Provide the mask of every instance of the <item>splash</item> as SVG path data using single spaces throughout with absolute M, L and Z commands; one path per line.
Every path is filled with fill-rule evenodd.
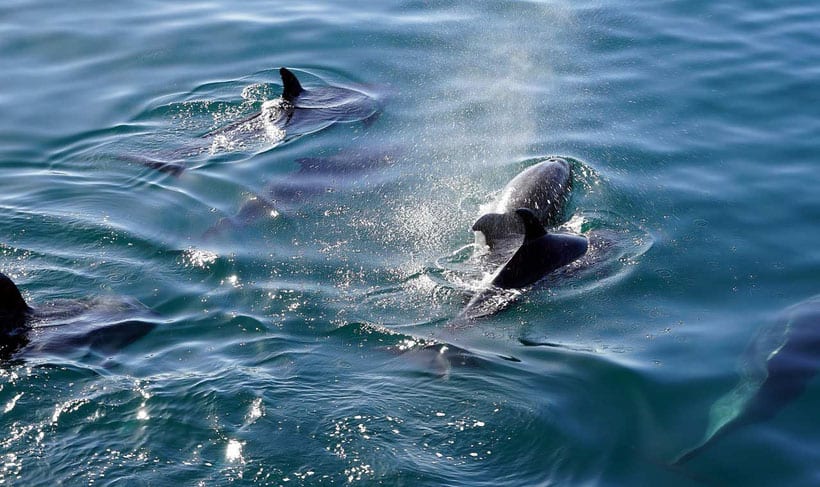
M 243 443 L 231 438 L 228 442 L 225 452 L 225 457 L 226 461 L 233 463 L 244 463 L 245 461 L 243 455 Z
M 23 392 L 16 394 L 13 398 L 9 400 L 3 409 L 3 413 L 8 413 L 12 411 L 21 397 L 23 396 Z
M 245 417 L 245 425 L 249 425 L 254 423 L 263 416 L 265 415 L 265 408 L 261 398 L 255 398 L 252 403 Z
M 267 149 L 272 148 L 285 140 L 287 134 L 283 126 L 288 118 L 288 112 L 293 110 L 292 104 L 280 98 L 265 101 L 262 105 L 261 110 L 258 116 L 253 116 L 235 123 L 212 134 L 209 152 L 212 156 L 222 152 L 230 152 L 263 146 Z
M 210 251 L 190 247 L 183 252 L 183 259 L 185 267 L 196 267 L 204 269 L 208 269 L 216 261 L 219 256 L 215 253 Z

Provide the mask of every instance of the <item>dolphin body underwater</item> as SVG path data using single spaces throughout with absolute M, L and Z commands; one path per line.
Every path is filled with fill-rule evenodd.
M 551 157 L 546 160 L 533 165 L 522 171 L 506 184 L 490 213 L 483 214 L 472 226 L 472 230 L 482 233 L 484 242 L 493 250 L 500 241 L 519 237 L 525 233 L 525 225 L 516 213 L 517 208 L 527 208 L 533 211 L 539 222 L 545 226 L 553 226 L 558 224 L 568 199 L 571 186 L 571 165 L 565 158 Z
M 673 465 L 681 466 L 715 445 L 718 440 L 743 427 L 773 419 L 783 409 L 805 391 L 809 383 L 820 371 L 820 294 L 787 309 L 783 320 L 784 326 L 778 327 L 758 337 L 753 344 L 755 348 L 762 348 L 768 344 L 772 334 L 782 332 L 776 336 L 775 348 L 765 362 L 765 376 L 757 389 L 753 389 L 756 384 L 742 380 L 735 389 L 718 401 L 712 409 L 713 420 L 703 440 L 696 446 L 684 452 L 673 461 Z
M 393 166 L 396 162 L 394 157 L 389 151 L 380 150 L 358 149 L 360 150 L 345 150 L 328 156 L 299 158 L 294 161 L 299 164 L 299 170 L 293 173 L 279 178 L 266 184 L 262 192 L 253 194 L 251 198 L 243 203 L 235 215 L 222 218 L 204 233 L 205 238 L 212 237 L 237 228 L 251 224 L 264 217 L 291 214 L 299 210 L 306 201 L 318 195 L 352 187 L 364 180 L 377 179 L 384 170 Z
M 95 301 L 68 301 L 52 303 L 49 307 L 40 309 L 29 306 L 12 280 L 0 271 L 0 362 L 15 358 L 20 354 L 28 355 L 62 353 L 69 351 L 92 352 L 108 356 L 145 335 L 155 328 L 157 324 L 134 318 L 146 314 L 143 308 L 132 303 Z

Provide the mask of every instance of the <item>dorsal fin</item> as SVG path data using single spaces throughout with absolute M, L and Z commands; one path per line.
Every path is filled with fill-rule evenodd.
M 31 311 L 31 308 L 27 305 L 19 290 L 12 280 L 2 273 L 0 273 L 0 328 L 6 327 L 9 323 L 1 322 L 8 318 L 14 321 L 21 318 Z
M 546 235 L 546 231 L 534 213 L 529 208 L 519 208 L 515 210 L 515 212 L 524 224 L 525 230 L 525 241 L 539 238 Z
M 283 84 L 282 98 L 288 101 L 291 101 L 300 95 L 304 90 L 295 75 L 285 67 L 280 67 L 280 73 Z

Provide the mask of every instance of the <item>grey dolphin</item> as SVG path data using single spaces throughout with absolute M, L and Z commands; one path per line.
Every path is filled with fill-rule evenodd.
M 517 208 L 514 213 L 521 221 L 524 228 L 524 240 L 520 247 L 507 262 L 495 275 L 491 283 L 495 287 L 503 289 L 511 289 L 525 287 L 534 283 L 549 273 L 576 260 L 585 254 L 588 248 L 588 240 L 582 236 L 559 233 L 548 233 L 534 212 L 527 208 Z
M 47 309 L 39 310 L 28 305 L 14 282 L 7 276 L 0 272 L 0 361 L 10 359 L 23 350 L 33 353 L 42 352 L 50 353 L 86 347 L 91 350 L 109 353 L 130 343 L 145 335 L 156 327 L 155 323 L 134 319 L 121 320 L 124 311 L 131 315 L 136 310 L 131 306 L 118 303 L 116 307 L 94 306 L 94 302 L 72 302 L 54 303 Z M 71 327 L 60 326 L 69 323 L 76 325 Z M 63 323 L 53 323 L 58 320 Z
M 459 318 L 471 319 L 494 313 L 508 304 L 513 296 L 504 296 L 503 290 L 511 290 L 523 288 L 535 283 L 550 273 L 575 261 L 585 255 L 589 247 L 588 239 L 582 236 L 560 233 L 548 233 L 533 211 L 527 208 L 519 208 L 513 212 L 521 221 L 524 228 L 524 240 L 516 251 L 494 275 L 487 288 L 476 294 L 459 314 Z
M 728 418 L 720 417 L 708 430 L 703 440 L 697 445 L 681 454 L 672 464 L 680 466 L 714 445 L 717 440 L 742 427 L 772 419 L 785 407 L 804 392 L 810 380 L 815 377 L 820 369 L 820 296 L 816 296 L 791 307 L 786 311 L 785 324 L 782 329 L 783 333 L 776 348 L 769 356 L 765 364 L 766 376 L 755 392 L 743 395 L 749 388 L 749 384 L 742 382 L 722 400 L 715 404 L 727 403 L 730 414 Z M 750 396 L 740 408 L 736 407 L 738 400 L 742 401 L 746 395 Z M 767 337 L 763 334 L 757 341 Z M 756 342 L 755 346 L 763 345 Z
M 337 122 L 352 122 L 368 120 L 378 112 L 377 102 L 363 92 L 351 89 L 332 86 L 319 87 L 308 89 L 304 88 L 296 76 L 288 68 L 282 67 L 279 72 L 284 86 L 280 98 L 266 101 L 262 106 L 261 111 L 241 120 L 207 133 L 202 138 L 222 137 L 244 139 L 253 134 L 266 134 L 268 138 L 280 141 L 296 136 L 314 132 Z
M 241 206 L 236 216 L 222 218 L 203 235 L 209 238 L 254 222 L 267 215 L 293 212 L 307 200 L 320 194 L 334 191 L 354 185 L 366 179 L 376 178 L 379 173 L 395 164 L 396 160 L 391 152 L 383 150 L 359 149 L 361 150 L 343 150 L 328 156 L 298 158 L 299 170 L 267 184 L 262 192 L 256 194 Z
M 366 93 L 354 89 L 331 86 L 304 87 L 293 72 L 283 67 L 279 70 L 283 87 L 281 96 L 263 102 L 260 110 L 249 116 L 228 123 L 198 136 L 199 142 L 182 147 L 165 155 L 151 156 L 141 155 L 137 156 L 123 155 L 117 158 L 133 163 L 137 163 L 177 177 L 187 169 L 185 159 L 206 152 L 231 152 L 254 147 L 268 149 L 303 135 L 313 133 L 336 123 L 369 122 L 375 119 L 379 111 L 379 103 Z M 206 140 L 210 146 L 202 144 L 201 140 Z
M 481 216 L 474 224 L 472 229 L 483 234 L 485 243 L 492 249 L 498 240 L 524 234 L 524 225 L 515 213 L 516 208 L 527 208 L 533 211 L 542 225 L 551 226 L 558 223 L 569 196 L 571 185 L 571 165 L 565 158 L 551 157 L 546 160 L 529 167 L 518 174 L 505 186 L 492 211 Z

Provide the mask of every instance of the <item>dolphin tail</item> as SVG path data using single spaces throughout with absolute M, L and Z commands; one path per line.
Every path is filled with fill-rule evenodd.
M 760 389 L 766 381 L 754 378 L 747 380 L 743 380 L 734 388 L 714 403 L 709 414 L 709 424 L 704 435 L 699 443 L 680 454 L 671 465 L 680 466 L 706 450 L 710 448 L 722 438 L 741 427 L 760 421 L 765 415 L 758 409 L 761 402 L 761 394 Z
M 745 401 L 753 403 L 750 409 L 747 405 L 740 411 L 729 411 L 729 407 L 736 407 L 743 398 L 742 390 L 746 387 L 739 387 L 715 405 L 715 413 L 729 413 L 728 417 L 717 418 L 710 427 L 701 441 L 696 445 L 680 454 L 671 465 L 679 467 L 711 447 L 725 436 L 745 426 L 759 422 L 762 418 L 755 409 L 754 404 L 759 399 L 754 397 Z
M 300 95 L 304 90 L 297 78 L 291 71 L 284 67 L 280 67 L 280 73 L 283 84 L 282 98 L 288 101 L 291 101 Z
M 675 459 L 671 464 L 671 466 L 676 467 L 680 467 L 691 460 L 693 458 L 701 453 L 707 446 L 711 445 L 711 442 L 705 442 L 684 452 Z

